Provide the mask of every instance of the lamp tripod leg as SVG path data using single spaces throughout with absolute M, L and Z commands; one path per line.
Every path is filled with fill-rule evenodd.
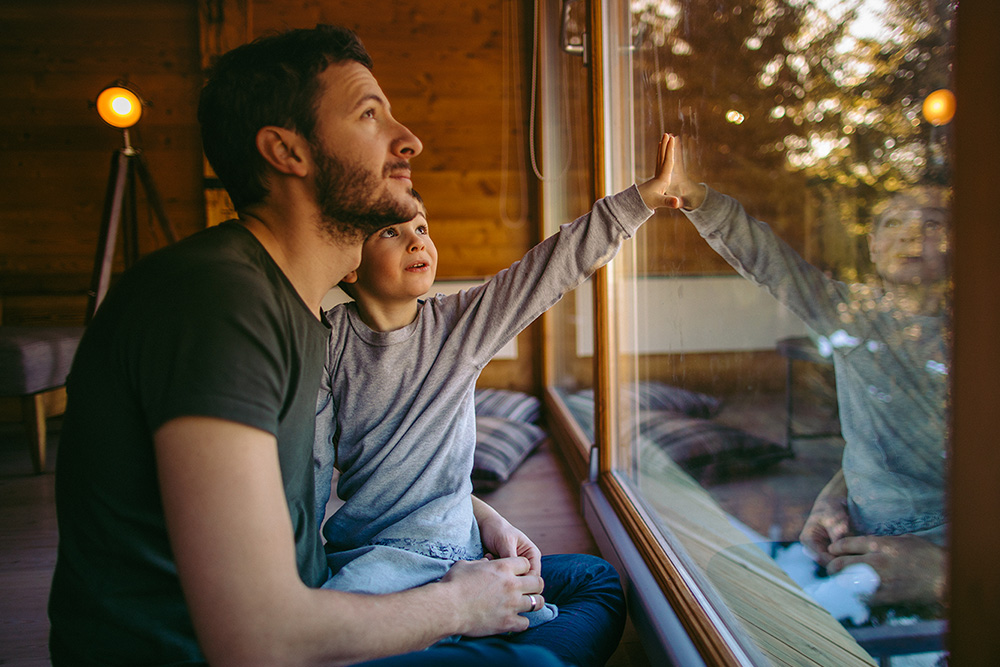
M 88 301 L 87 322 L 89 322 L 106 293 L 109 286 L 115 248 L 129 173 L 128 164 L 129 156 L 122 151 L 116 151 L 112 159 L 98 244 Z
M 146 164 L 145 160 L 141 153 L 137 153 L 135 163 L 135 167 L 137 171 L 141 182 L 146 192 L 148 202 L 159 222 L 165 237 L 168 244 L 173 243 L 177 240 L 176 234 L 167 217 L 154 182 Z
M 158 192 L 141 153 L 129 146 L 126 141 L 126 148 L 113 153 L 100 233 L 88 301 L 87 320 L 88 324 L 109 289 L 119 228 L 123 227 L 125 268 L 131 267 L 139 257 L 137 218 L 136 174 L 144 189 L 148 202 L 160 225 L 167 243 L 175 243 L 177 236 L 167 217 Z
M 137 193 L 135 171 L 136 155 L 130 155 L 126 165 L 128 171 L 122 209 L 122 220 L 120 226 L 122 232 L 124 268 L 129 269 L 139 257 Z

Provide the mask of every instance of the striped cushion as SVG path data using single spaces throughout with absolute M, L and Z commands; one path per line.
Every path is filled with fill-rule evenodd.
M 475 393 L 475 408 L 477 416 L 498 417 L 531 423 L 537 423 L 541 413 L 541 404 L 538 398 L 524 393 L 510 390 L 494 389 L 488 388 L 484 389 L 477 389 Z
M 546 437 L 545 431 L 536 425 L 519 420 L 485 416 L 481 417 L 477 416 L 477 438 L 472 475 L 473 491 L 480 492 L 493 490 L 506 481 L 517 467 Z
M 779 461 L 792 456 L 791 450 L 776 443 L 756 436 L 740 429 L 708 420 L 667 411 L 645 411 L 640 418 L 640 447 L 652 445 L 660 449 L 676 463 L 704 484 L 722 480 L 736 476 L 758 472 Z
M 573 394 L 563 394 L 562 398 L 573 417 L 591 443 L 595 442 L 595 408 L 592 390 L 587 389 Z
M 710 418 L 716 415 L 721 407 L 721 399 L 701 393 L 669 385 L 656 381 L 637 382 L 634 389 L 629 386 L 624 389 L 630 394 L 634 393 L 635 402 L 639 410 L 646 410 L 669 411 L 694 417 Z M 593 389 L 584 389 L 575 394 L 581 398 L 593 401 Z
M 715 397 L 654 381 L 637 383 L 638 402 L 640 410 L 672 411 L 694 417 L 710 418 L 717 414 L 721 406 L 721 400 Z
M 654 446 L 660 449 L 676 463 L 705 484 L 735 476 L 759 471 L 779 461 L 792 456 L 791 450 L 771 441 L 761 438 L 735 427 L 725 425 L 703 417 L 713 414 L 719 409 L 720 401 L 710 396 L 689 392 L 658 383 L 642 383 L 639 389 L 640 406 L 638 443 L 640 447 Z M 594 437 L 594 410 L 593 391 L 588 389 L 572 394 L 563 394 L 563 399 L 570 412 L 592 442 Z M 657 404 L 683 407 L 688 413 L 675 409 L 656 409 Z

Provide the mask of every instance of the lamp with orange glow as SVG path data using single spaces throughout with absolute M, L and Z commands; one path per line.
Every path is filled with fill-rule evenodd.
M 96 106 L 98 113 L 105 122 L 114 127 L 124 129 L 134 126 L 141 117 L 143 104 L 136 92 L 122 84 L 117 83 L 103 89 L 97 97 Z
M 125 238 L 123 254 L 125 268 L 130 267 L 138 258 L 139 252 L 136 201 L 137 183 L 145 187 L 147 204 L 160 222 L 167 243 L 175 242 L 177 236 L 170 224 L 141 151 L 130 144 L 129 130 L 139 122 L 146 103 L 132 86 L 123 80 L 119 80 L 101 90 L 93 104 L 102 120 L 123 133 L 124 146 L 113 152 L 101 226 L 88 300 L 87 323 L 92 318 L 109 287 L 115 261 L 117 240 L 120 228 Z

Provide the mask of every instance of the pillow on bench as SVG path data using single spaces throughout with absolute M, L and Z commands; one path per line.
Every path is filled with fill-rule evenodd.
M 792 455 L 791 450 L 777 443 L 756 436 L 738 428 L 722 424 L 711 419 L 720 409 L 721 401 L 717 398 L 656 382 L 638 384 L 636 398 L 640 409 L 639 420 L 639 446 L 655 446 L 691 475 L 706 483 L 734 476 L 758 472 Z M 593 390 L 588 389 L 562 396 L 565 404 L 592 442 L 594 437 L 594 407 Z
M 477 417 L 499 417 L 529 423 L 537 423 L 541 414 L 541 403 L 539 399 L 525 393 L 516 391 L 486 388 L 487 389 L 477 389 L 475 393 L 475 409 Z
M 481 389 L 476 391 L 476 426 L 477 438 L 472 475 L 471 475 L 474 492 L 487 492 L 495 489 L 508 480 L 511 474 L 523 461 L 547 436 L 546 432 L 534 423 L 539 420 L 541 413 L 541 402 L 535 397 L 521 392 L 493 389 Z
M 709 418 L 714 417 L 720 410 L 722 401 L 715 397 L 705 394 L 669 385 L 656 381 L 637 382 L 634 391 L 635 402 L 640 410 L 646 410 L 669 411 L 694 417 Z M 582 399 L 593 401 L 593 389 L 584 389 L 574 394 Z M 631 394 L 634 390 L 630 387 L 625 390 Z
M 511 474 L 523 461 L 547 436 L 544 430 L 536 425 L 517 420 L 498 417 L 477 417 L 477 438 L 472 475 L 473 491 L 480 492 L 492 491 L 508 480 Z
M 751 434 L 739 428 L 725 425 L 711 420 L 679 414 L 671 411 L 643 411 L 639 418 L 640 443 L 657 447 L 688 473 L 700 481 L 703 485 L 733 477 L 759 472 L 776 463 L 793 455 L 790 449 L 772 441 Z

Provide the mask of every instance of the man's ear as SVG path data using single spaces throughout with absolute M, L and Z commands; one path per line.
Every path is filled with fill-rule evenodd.
M 258 150 L 267 162 L 274 168 L 281 173 L 298 176 L 305 176 L 308 172 L 306 159 L 306 149 L 307 143 L 301 135 L 291 130 L 275 126 L 265 126 L 258 131 L 256 137 L 256 145 Z

